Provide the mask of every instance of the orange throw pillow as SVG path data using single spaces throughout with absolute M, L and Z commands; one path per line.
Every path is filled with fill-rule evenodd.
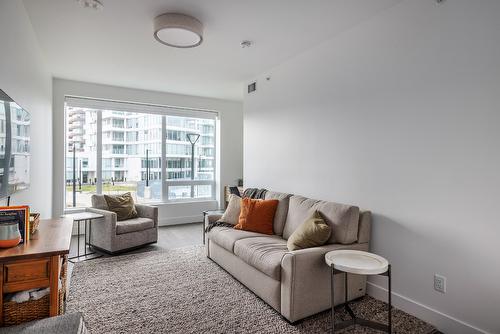
M 238 224 L 233 227 L 237 229 L 255 232 L 271 235 L 273 234 L 273 223 L 274 217 L 279 201 L 277 200 L 261 200 L 246 198 L 241 199 L 241 210 Z

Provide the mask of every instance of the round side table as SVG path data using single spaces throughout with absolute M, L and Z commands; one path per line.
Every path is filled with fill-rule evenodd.
M 325 256 L 326 264 L 331 267 L 331 326 L 331 332 L 334 333 L 336 329 L 340 330 L 355 324 L 391 333 L 392 329 L 391 310 L 391 267 L 386 259 L 378 255 L 364 251 L 352 250 L 339 250 L 328 252 Z M 347 274 L 364 275 L 382 275 L 388 277 L 388 325 L 356 317 L 349 305 L 347 299 L 348 283 Z M 335 325 L 334 314 L 335 314 L 334 305 L 334 276 L 339 273 L 345 273 L 345 281 L 344 285 L 345 291 L 345 298 L 343 306 L 352 318 Z

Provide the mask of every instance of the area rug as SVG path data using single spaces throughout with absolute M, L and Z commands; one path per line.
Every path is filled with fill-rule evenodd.
M 329 333 L 330 323 L 330 312 L 326 311 L 308 318 L 295 325 L 288 323 L 275 311 L 216 264 L 205 257 L 202 245 L 165 251 L 153 251 L 135 254 L 97 259 L 76 264 L 72 274 L 70 291 L 67 303 L 67 312 L 82 312 L 90 333 L 94 334 L 105 333 L 243 333 Z M 435 329 L 428 324 L 399 310 L 393 310 L 394 333 L 433 333 Z M 385 303 L 369 297 L 364 297 L 353 304 L 352 308 L 359 315 L 368 319 L 385 322 L 387 316 Z M 378 333 L 380 332 L 355 326 L 339 333 Z M 338 312 L 336 322 L 347 318 L 346 314 Z

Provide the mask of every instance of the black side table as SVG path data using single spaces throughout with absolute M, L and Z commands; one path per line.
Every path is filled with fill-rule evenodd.
M 77 223 L 77 233 L 78 231 L 77 240 L 77 256 L 70 257 L 69 261 L 73 263 L 94 259 L 103 256 L 93 251 L 92 250 L 90 242 L 91 233 L 92 221 L 96 219 L 103 218 L 103 215 L 90 212 L 81 212 L 83 213 L 70 214 L 66 216 L 73 218 L 73 221 Z M 84 222 L 84 254 L 80 255 L 80 222 Z M 87 258 L 88 255 L 93 255 L 98 254 L 98 255 L 91 258 Z M 89 246 L 90 252 L 87 252 L 87 246 Z M 87 230 L 88 232 L 88 239 L 87 236 Z

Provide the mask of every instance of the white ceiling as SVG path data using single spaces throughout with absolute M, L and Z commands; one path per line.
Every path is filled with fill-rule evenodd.
M 344 31 L 402 0 L 170 0 L 102 0 L 104 8 L 101 12 L 80 7 L 75 0 L 23 0 L 50 70 L 55 77 L 135 88 L 237 100 L 241 100 L 246 81 L 287 59 Z M 205 28 L 203 45 L 193 49 L 177 49 L 164 46 L 154 40 L 152 33 L 153 18 L 165 12 L 180 12 L 194 16 L 203 22 Z M 242 49 L 239 43 L 245 39 L 253 40 L 255 45 L 250 48 Z

